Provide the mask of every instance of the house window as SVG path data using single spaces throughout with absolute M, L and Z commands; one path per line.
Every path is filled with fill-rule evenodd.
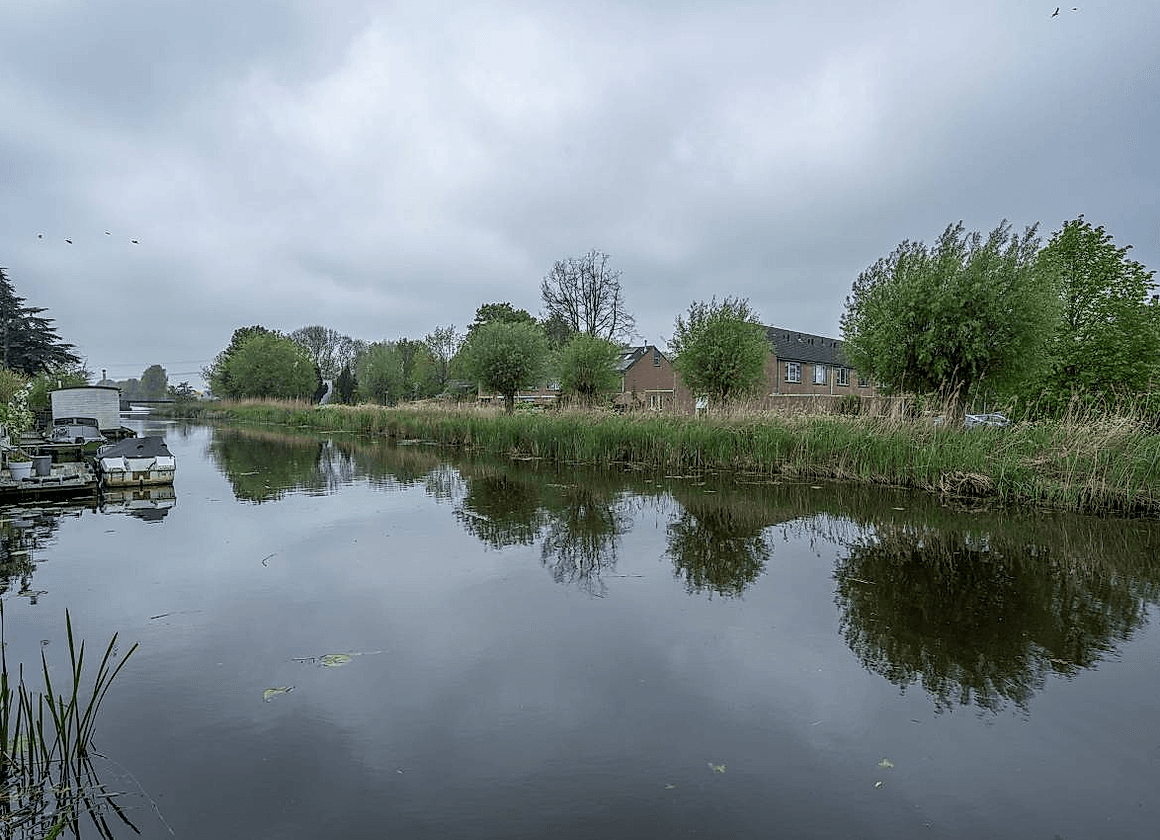
M 801 365 L 797 362 L 786 362 L 786 368 L 785 381 L 788 383 L 801 383 Z
M 865 377 L 859 374 L 858 379 L 858 387 L 863 388 L 868 387 L 870 384 L 869 380 Z
M 849 372 L 847 368 L 843 367 L 839 367 L 837 370 L 837 379 L 836 384 L 840 386 L 847 386 L 849 377 L 848 376 Z
M 650 393 L 648 396 L 648 406 L 649 410 L 658 411 L 663 408 L 663 395 L 659 393 Z
M 814 384 L 818 385 L 822 385 L 826 384 L 826 366 L 818 364 L 814 365 Z
M 661 367 L 661 358 L 659 352 L 654 352 L 653 363 L 654 367 Z

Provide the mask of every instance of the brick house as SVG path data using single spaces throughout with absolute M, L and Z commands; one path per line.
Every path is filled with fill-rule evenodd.
M 656 346 L 649 345 L 622 348 L 616 367 L 620 376 L 620 390 L 612 399 L 615 405 L 630 409 L 671 410 L 676 407 L 691 407 L 692 401 L 690 393 L 680 382 L 670 362 Z M 528 403 L 547 406 L 557 402 L 562 392 L 558 381 L 546 381 L 536 388 L 518 391 L 515 398 L 517 403 Z M 488 393 L 481 389 L 478 398 L 481 403 L 503 402 L 501 396 Z
M 658 348 L 652 345 L 624 347 L 617 364 L 621 377 L 621 393 L 614 398 L 614 404 L 631 409 L 668 410 L 691 407 L 692 396 L 680 380 L 671 363 Z
M 850 366 L 843 353 L 841 340 L 778 327 L 766 327 L 766 333 L 772 349 L 772 354 L 767 364 L 767 373 L 770 395 L 812 395 L 843 396 L 850 394 L 868 397 L 876 395 L 877 391 L 870 379 L 859 375 Z

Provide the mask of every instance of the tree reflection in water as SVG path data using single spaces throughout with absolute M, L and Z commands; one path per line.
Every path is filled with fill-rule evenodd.
M 546 518 L 541 507 L 539 489 L 530 481 L 511 476 L 503 469 L 485 467 L 472 470 L 462 502 L 454 513 L 466 531 L 493 548 L 500 549 L 513 545 L 533 545 Z
M 705 487 L 684 480 L 662 483 L 653 476 L 476 459 L 415 446 L 249 430 L 216 430 L 211 452 L 243 500 L 276 499 L 290 489 L 326 493 L 337 484 L 361 479 L 382 490 L 420 485 L 436 501 L 450 504 L 465 530 L 492 548 L 539 545 L 540 560 L 555 580 L 600 597 L 617 565 L 621 541 L 634 522 L 634 506 L 653 505 L 667 522 L 665 556 L 690 593 L 739 597 L 759 579 L 771 561 L 770 527 L 780 524 L 788 541 L 809 546 L 820 556 L 837 552 L 835 597 L 844 641 L 866 667 L 903 689 L 920 683 L 940 710 L 964 703 L 995 712 L 1012 704 L 1023 709 L 1051 674 L 1069 675 L 1099 664 L 1139 627 L 1160 596 L 1160 530 L 1153 522 L 1090 519 L 1062 514 L 1017 515 L 952 509 L 953 501 L 925 495 L 847 485 L 811 486 L 739 479 Z M 31 581 L 31 559 L 15 541 L 26 538 L 12 531 L 0 585 Z
M 1157 568 L 1127 558 L 1148 556 L 1129 548 L 1128 554 L 1105 553 L 1110 543 L 1102 539 L 1061 539 L 1061 532 L 1035 534 L 1025 523 L 1006 524 L 996 517 L 988 529 L 952 521 L 939 526 L 909 522 L 880 522 L 847 541 L 847 555 L 838 562 L 836 597 L 844 640 L 865 666 L 903 689 L 919 681 L 941 711 L 960 703 L 995 712 L 1012 703 L 1023 709 L 1052 672 L 1069 675 L 1095 665 L 1146 621 L 1147 604 L 1157 597 Z M 1093 527 L 1104 532 L 1108 523 L 1095 522 Z
M 776 518 L 770 505 L 749 501 L 735 493 L 704 494 L 685 490 L 676 492 L 682 507 L 678 518 L 667 526 L 668 545 L 664 555 L 674 563 L 674 575 L 684 580 L 688 593 L 704 593 L 738 597 L 761 576 L 772 554 L 764 531 Z
M 45 590 L 34 589 L 33 576 L 36 569 L 35 551 L 52 541 L 63 517 L 80 517 L 85 510 L 91 510 L 95 507 L 94 503 L 50 504 L 36 507 L 18 506 L 5 506 L 0 509 L 0 596 L 9 593 L 15 584 L 17 595 L 29 598 L 31 604 L 36 604 L 40 595 L 47 594 Z
M 615 569 L 620 539 L 629 531 L 632 519 L 625 507 L 627 503 L 616 491 L 600 486 L 585 484 L 560 486 L 558 498 L 551 503 L 541 545 L 541 560 L 557 583 L 574 584 L 593 596 L 602 597 L 608 588 L 600 575 Z

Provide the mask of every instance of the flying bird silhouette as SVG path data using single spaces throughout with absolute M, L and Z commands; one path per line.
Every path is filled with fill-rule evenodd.
M 139 244 L 139 241 L 136 239 L 132 239 L 129 241 L 133 244 Z
M 71 239 L 66 238 L 65 241 L 67 243 L 71 245 L 73 243 Z
M 38 233 L 37 236 L 38 239 L 43 239 L 44 237 L 45 236 L 41 233 Z
M 1051 17 L 1055 17 L 1059 15 L 1060 9 L 1061 8 L 1057 7 L 1056 8 L 1052 14 Z
M 108 230 L 104 231 L 105 235 L 107 236 L 111 235 L 111 234 Z

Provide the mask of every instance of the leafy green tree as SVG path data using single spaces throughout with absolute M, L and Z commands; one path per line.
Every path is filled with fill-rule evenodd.
M 334 385 L 337 402 L 348 405 L 353 403 L 358 386 L 357 380 L 352 370 L 350 363 L 346 363 L 342 368 L 336 380 Z
M 584 334 L 577 334 L 561 349 L 555 360 L 557 374 L 563 393 L 576 396 L 583 404 L 593 405 L 601 395 L 616 390 L 619 383 L 619 376 L 616 366 L 620 352 L 619 346 L 612 341 Z
M 231 398 L 255 398 L 310 399 L 318 388 L 319 382 L 316 365 L 308 352 L 301 345 L 281 335 L 264 330 L 252 333 L 231 351 L 212 388 L 220 396 Z
M 515 393 L 521 389 L 534 386 L 547 367 L 548 346 L 543 332 L 534 320 L 528 321 L 492 321 L 476 328 L 462 349 L 464 369 L 468 376 L 479 382 L 482 388 L 503 395 L 505 403 L 505 410 L 509 413 L 513 412 Z
M 564 347 L 573 336 L 577 334 L 561 315 L 555 314 L 547 317 L 539 321 L 552 350 L 557 351 Z
M 406 399 L 418 399 L 432 396 L 441 390 L 437 377 L 435 364 L 430 350 L 425 341 L 412 340 L 400 337 L 395 343 L 402 361 L 403 381 L 403 394 Z
M 73 353 L 74 345 L 62 341 L 57 335 L 52 319 L 43 316 L 44 308 L 25 306 L 25 299 L 17 295 L 3 267 L 0 267 L 0 360 L 4 367 L 32 376 L 38 373 L 72 369 L 80 364 L 80 358 Z
M 454 324 L 444 327 L 438 327 L 423 338 L 431 357 L 434 370 L 432 375 L 437 389 L 433 393 L 441 393 L 446 389 L 451 373 L 452 361 L 463 343 L 463 336 L 458 333 Z
M 1109 395 L 1118 392 L 1142 392 L 1160 379 L 1160 332 L 1155 317 L 1155 308 L 1149 305 L 1154 273 L 1127 256 L 1130 246 L 1117 247 L 1102 225 L 1094 227 L 1081 216 L 1065 223 L 1038 255 L 1039 268 L 1056 283 L 1062 312 L 1050 344 L 1050 371 L 1046 389 L 1049 400 L 1064 402 L 1074 393 Z
M 475 318 L 467 328 L 467 337 L 469 338 L 483 325 L 496 321 L 511 323 L 536 323 L 536 319 L 524 309 L 516 309 L 508 302 L 484 304 L 478 307 Z
M 694 394 L 707 396 L 714 405 L 720 406 L 742 395 L 757 393 L 765 382 L 765 365 L 771 350 L 765 329 L 758 321 L 747 300 L 727 297 L 722 301 L 692 303 L 685 318 L 678 316 L 669 348 L 673 355 L 673 365 L 687 386 Z
M 393 405 L 405 396 L 404 361 L 396 342 L 377 342 L 370 345 L 366 353 L 360 356 L 356 367 L 359 395 L 363 400 L 383 405 Z
M 169 386 L 167 392 L 168 396 L 176 402 L 191 402 L 197 400 L 197 393 L 192 387 L 188 381 L 183 381 L 175 386 Z
M 847 357 L 853 368 L 883 384 L 891 392 L 939 393 L 959 409 L 976 388 L 985 384 L 999 392 L 1039 374 L 1044 369 L 1046 343 L 1057 309 L 1050 279 L 1037 269 L 1037 225 L 1028 226 L 1022 235 L 1014 234 L 1005 219 L 984 239 L 979 232 L 966 233 L 961 223 L 948 225 L 931 249 L 922 243 L 906 241 L 860 274 L 854 284 L 841 319 Z
M 28 396 L 28 407 L 35 411 L 49 410 L 51 406 L 51 391 L 62 388 L 78 387 L 88 385 L 91 377 L 89 372 L 80 367 L 76 367 L 71 369 L 40 373 L 32 381 L 32 387 Z
M 247 326 L 234 329 L 229 345 L 217 355 L 212 363 L 202 371 L 204 378 L 208 382 L 213 393 L 220 397 L 232 398 L 237 396 L 236 390 L 231 380 L 230 361 L 244 343 L 250 338 L 257 335 L 276 335 L 276 333 L 260 325 Z
M 155 364 L 145 369 L 139 383 L 139 399 L 151 400 L 162 399 L 166 396 L 168 389 L 168 379 L 166 371 L 162 366 Z

